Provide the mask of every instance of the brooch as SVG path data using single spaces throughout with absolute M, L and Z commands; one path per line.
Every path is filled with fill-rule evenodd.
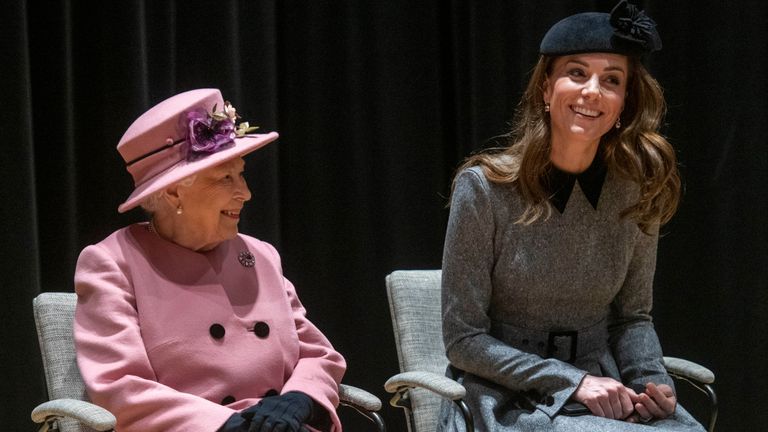
M 253 254 L 249 251 L 242 251 L 244 252 L 240 252 L 238 256 L 238 260 L 242 266 L 247 267 L 253 267 L 255 264 L 255 258 Z

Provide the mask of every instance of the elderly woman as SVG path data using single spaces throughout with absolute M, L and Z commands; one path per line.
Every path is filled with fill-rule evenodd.
M 198 432 L 342 430 L 335 409 L 338 404 L 338 385 L 346 368 L 344 359 L 309 320 L 292 284 L 283 276 L 279 255 L 271 245 L 237 232 L 243 206 L 252 197 L 243 176 L 243 156 L 278 138 L 276 133 L 252 134 L 247 122 L 237 125 L 238 114 L 216 89 L 199 89 L 176 95 L 151 108 L 131 125 L 117 145 L 137 188 L 119 208 L 121 213 L 141 204 L 151 215 L 150 221 L 122 228 L 97 244 L 85 247 L 78 260 L 75 278 L 78 299 L 74 329 L 79 367 L 91 400 L 115 414 L 119 432 Z
M 662 351 L 651 320 L 652 290 L 659 226 L 669 220 L 678 206 L 679 180 L 673 148 L 658 132 L 665 105 L 659 85 L 642 66 L 640 57 L 662 47 L 653 20 L 622 0 L 611 13 L 580 13 L 557 22 L 542 39 L 539 60 L 522 100 L 508 148 L 471 156 L 455 179 L 443 261 L 443 291 L 444 341 L 452 372 L 464 385 L 479 431 L 702 431 L 702 427 L 677 403 L 673 385 L 662 364 Z M 463 421 L 446 403 L 442 412 L 442 430 L 462 430 Z

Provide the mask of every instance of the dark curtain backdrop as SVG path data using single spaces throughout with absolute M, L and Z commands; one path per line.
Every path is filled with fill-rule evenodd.
M 544 31 L 560 17 L 584 10 L 610 10 L 614 1 L 409 0 L 367 1 L 36 1 L 5 1 L 0 22 L 0 127 L 2 131 L 0 206 L 2 238 L 0 280 L 5 300 L 1 304 L 2 425 L 5 430 L 32 431 L 29 411 L 46 396 L 31 310 L 31 299 L 43 291 L 72 291 L 73 269 L 79 250 L 124 225 L 144 219 L 139 209 L 120 216 L 115 209 L 133 187 L 114 146 L 130 123 L 147 108 L 172 94 L 198 87 L 219 87 L 245 119 L 281 134 L 280 141 L 247 157 L 247 177 L 254 195 L 241 224 L 242 231 L 274 243 L 282 255 L 286 275 L 295 283 L 311 318 L 349 360 L 345 382 L 368 389 L 385 400 L 384 414 L 392 431 L 405 431 L 401 413 L 388 406 L 382 383 L 398 369 L 383 276 L 396 269 L 439 268 L 447 213 L 445 206 L 453 173 L 461 159 L 506 131 Z M 670 108 L 664 132 L 677 148 L 686 191 L 678 215 L 665 228 L 659 247 L 655 320 L 666 353 L 700 362 L 716 371 L 721 402 L 720 431 L 761 431 L 768 422 L 765 361 L 768 356 L 767 245 L 768 162 L 767 149 L 768 5 L 758 1 L 646 1 L 641 4 L 658 23 L 665 47 L 648 65 L 665 88 Z M 344 410 L 348 430 L 365 430 L 366 423 Z M 701 394 L 680 394 L 684 404 L 697 411 Z

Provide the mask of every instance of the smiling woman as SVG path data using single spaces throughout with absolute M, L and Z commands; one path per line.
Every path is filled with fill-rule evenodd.
M 566 172 L 577 173 L 584 171 L 591 163 L 597 152 L 600 140 L 612 128 L 620 124 L 620 114 L 623 109 L 626 90 L 627 62 L 626 56 L 615 54 L 589 53 L 556 58 L 552 67 L 552 71 L 544 84 L 544 95 L 545 108 L 549 113 L 551 121 L 551 148 L 550 159 L 553 165 Z
M 180 183 L 175 184 L 158 193 L 162 198 L 153 215 L 150 225 L 158 235 L 191 250 L 200 251 L 211 250 L 223 241 L 232 239 L 237 235 L 240 213 L 245 203 L 251 199 L 251 193 L 242 174 L 246 163 L 239 157 L 202 171 L 196 175 L 195 180 L 187 185 Z
M 326 430 L 339 431 L 341 426 L 335 409 L 339 402 L 338 386 L 345 369 L 345 360 L 307 317 L 292 284 L 283 277 L 279 254 L 271 245 L 238 232 L 241 211 L 252 195 L 243 176 L 245 165 L 243 156 L 278 138 L 276 133 L 254 134 L 248 123 L 237 124 L 239 116 L 217 89 L 197 89 L 174 96 L 149 109 L 130 126 L 117 146 L 137 187 L 119 208 L 122 213 L 141 204 L 152 216 L 148 223 L 138 223 L 119 230 L 97 244 L 86 247 L 78 259 L 75 282 L 78 299 L 74 327 L 78 365 L 91 400 L 115 414 L 118 430 L 148 432 L 190 431 L 217 432 Z
M 582 13 L 562 19 L 547 32 L 540 46 L 541 55 L 521 101 L 508 147 L 470 156 L 454 180 L 450 215 L 444 248 L 442 281 L 443 333 L 450 374 L 464 385 L 477 428 L 484 431 L 573 430 L 604 431 L 704 431 L 678 403 L 673 385 L 663 366 L 661 348 L 651 320 L 653 282 L 659 226 L 668 221 L 676 209 L 680 186 L 673 149 L 658 131 L 665 107 L 660 87 L 642 66 L 641 57 L 662 47 L 652 20 L 623 0 L 610 13 Z M 451 403 L 444 403 L 441 415 L 441 431 L 463 431 L 464 420 Z

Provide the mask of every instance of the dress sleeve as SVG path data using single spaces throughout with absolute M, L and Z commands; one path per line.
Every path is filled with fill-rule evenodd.
M 454 188 L 444 249 L 442 286 L 443 333 L 447 356 L 453 366 L 518 392 L 532 391 L 540 396 L 537 407 L 551 416 L 555 415 L 576 389 L 586 373 L 564 362 L 554 359 L 548 359 L 516 349 L 490 335 L 491 321 L 487 313 L 491 309 L 492 273 L 495 260 L 494 251 L 494 238 L 495 224 L 492 200 L 489 195 L 488 184 L 481 172 L 468 170 L 459 174 Z
M 330 432 L 341 431 L 341 425 L 336 410 L 339 404 L 338 388 L 346 369 L 346 362 L 342 355 L 335 350 L 329 341 L 317 327 L 306 318 L 306 311 L 297 295 L 295 288 L 289 280 L 283 278 L 299 340 L 299 358 L 297 363 L 281 392 L 298 391 L 305 393 L 327 412 L 327 416 L 315 412 L 314 419 L 318 420 L 317 424 L 310 424 L 322 430 L 329 430 L 327 425 L 322 424 L 324 419 L 330 419 L 331 425 Z M 279 267 L 279 257 L 276 251 L 270 246 Z
M 633 253 L 622 288 L 612 302 L 609 323 L 610 345 L 620 371 L 623 383 L 637 391 L 643 391 L 646 383 L 667 384 L 674 388 L 673 382 L 664 368 L 660 343 L 652 322 L 651 312 L 653 300 L 653 279 L 655 271 L 658 236 L 658 226 L 653 233 L 647 234 L 638 232 Z
M 158 382 L 147 354 L 140 331 L 133 289 L 128 278 L 110 252 L 99 244 L 84 249 L 78 260 L 75 275 L 75 287 L 78 297 L 74 325 L 74 332 L 78 365 L 89 395 L 92 401 L 113 413 L 117 419 L 116 429 L 122 432 L 134 432 L 216 431 L 235 411 L 226 407 L 187 393 L 177 391 Z

